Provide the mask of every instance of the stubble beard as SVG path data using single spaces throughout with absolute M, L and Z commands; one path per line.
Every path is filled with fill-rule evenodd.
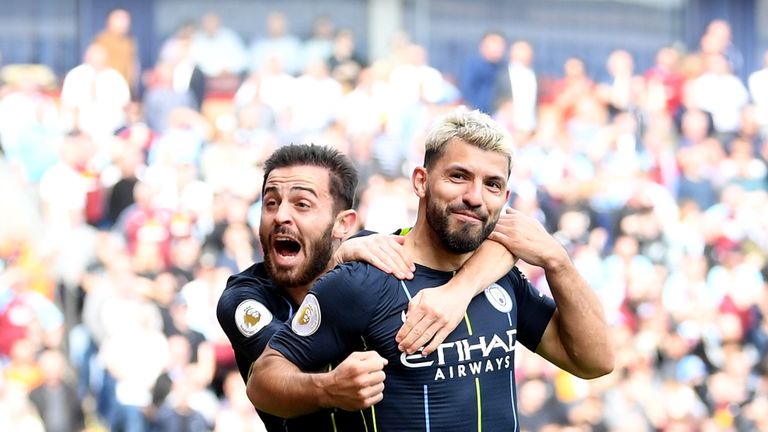
M 313 245 L 309 247 L 302 246 L 302 250 L 305 254 L 305 261 L 299 267 L 293 268 L 287 271 L 277 267 L 273 262 L 271 258 L 271 242 L 267 243 L 268 247 L 264 247 L 264 262 L 267 273 L 271 280 L 278 286 L 284 288 L 289 288 L 303 286 L 309 284 L 325 272 L 333 254 L 333 244 L 332 234 L 333 224 L 329 224 L 325 231 L 318 238 L 313 241 L 307 242 Z M 270 236 L 276 233 L 274 230 Z
M 425 197 L 427 203 L 426 208 L 426 219 L 431 229 L 435 232 L 445 248 L 452 253 L 459 254 L 467 253 L 476 250 L 494 229 L 497 219 L 491 220 L 488 216 L 478 215 L 481 219 L 482 226 L 474 225 L 468 222 L 462 222 L 460 228 L 452 230 L 450 227 L 450 214 L 455 211 L 472 211 L 472 209 L 466 206 L 448 205 L 443 208 L 439 207 L 438 203 L 432 199 L 428 188 Z

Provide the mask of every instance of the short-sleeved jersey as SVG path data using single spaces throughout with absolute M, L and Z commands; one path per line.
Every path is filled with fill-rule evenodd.
M 257 263 L 243 271 L 228 278 L 225 288 L 217 304 L 217 320 L 226 334 L 233 348 L 238 368 L 243 380 L 247 381 L 251 365 L 260 356 L 273 334 L 283 326 L 293 315 L 297 307 L 268 277 L 263 263 Z M 269 431 L 285 431 L 285 420 L 262 412 L 258 412 Z
M 238 368 L 243 380 L 247 381 L 251 365 L 262 353 L 273 334 L 292 317 L 297 306 L 284 290 L 275 285 L 269 277 L 263 262 L 254 264 L 243 271 L 228 278 L 225 288 L 217 303 L 217 319 L 233 347 Z M 362 230 L 349 238 L 354 238 L 376 234 L 368 230 Z
M 251 366 L 262 353 L 271 337 L 293 316 L 298 307 L 286 293 L 272 282 L 267 273 L 263 263 L 256 263 L 245 270 L 228 278 L 225 288 L 217 304 L 217 318 L 233 348 L 238 368 L 243 380 L 247 382 Z M 260 416 L 270 432 L 283 431 L 296 431 L 307 430 L 304 425 L 327 425 L 331 431 L 333 423 L 333 411 L 326 410 L 293 419 L 284 419 L 259 411 Z M 362 230 L 350 238 L 375 234 L 371 231 Z
M 555 309 L 554 301 L 536 290 L 517 268 L 489 287 L 470 302 L 464 320 L 433 353 L 424 358 L 421 354 L 406 355 L 398 350 L 395 336 L 404 321 L 409 299 L 422 289 L 444 285 L 454 274 L 417 265 L 414 280 L 401 281 L 365 263 L 345 263 L 321 278 L 307 296 L 290 323 L 273 336 L 270 345 L 305 371 L 313 371 L 344 358 L 354 350 L 373 349 L 388 360 L 383 400 L 370 409 L 355 413 L 337 411 L 335 430 L 419 431 L 518 430 L 514 365 L 516 341 L 535 351 Z M 358 424 L 361 414 L 366 422 L 362 429 Z
M 274 285 L 267 275 L 263 263 L 257 263 L 243 271 L 228 278 L 225 288 L 217 304 L 217 319 L 232 345 L 239 371 L 244 381 L 246 382 L 251 365 L 263 352 L 270 338 L 287 321 L 293 316 L 297 306 L 281 289 Z
M 240 273 L 230 276 L 217 305 L 217 319 L 232 344 L 239 371 L 244 381 L 247 381 L 251 365 L 261 355 L 270 339 L 294 314 L 298 307 L 287 295 L 268 278 L 263 263 L 257 263 Z M 333 420 L 333 411 L 326 410 L 292 419 L 284 419 L 261 411 L 257 411 L 269 432 L 289 432 L 307 430 L 305 425 L 325 425 L 318 430 L 332 430 Z

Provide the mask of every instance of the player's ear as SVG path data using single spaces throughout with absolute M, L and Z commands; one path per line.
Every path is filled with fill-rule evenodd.
M 419 198 L 424 198 L 426 189 L 427 173 L 425 167 L 416 167 L 412 174 L 412 186 L 415 193 Z
M 350 209 L 339 212 L 336 216 L 333 228 L 333 238 L 343 239 L 347 238 L 351 234 L 352 234 L 355 228 L 357 220 L 357 215 L 355 210 Z

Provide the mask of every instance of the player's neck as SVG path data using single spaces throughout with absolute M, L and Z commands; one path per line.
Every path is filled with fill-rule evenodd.
M 473 252 L 462 254 L 457 254 L 449 251 L 444 247 L 442 242 L 435 232 L 423 220 L 419 220 L 411 231 L 406 236 L 404 247 L 409 254 L 413 257 L 414 262 L 436 270 L 445 271 L 456 271 L 470 258 Z
M 284 287 L 285 291 L 295 304 L 301 304 L 309 290 L 314 282 L 306 285 L 288 287 Z
M 287 287 L 283 287 L 285 291 L 296 304 L 301 304 L 309 291 L 318 279 L 321 276 L 317 276 L 309 284 Z M 335 260 L 330 260 L 323 274 L 331 270 L 335 265 Z M 332 251 L 335 252 L 340 245 L 341 241 L 337 239 L 333 239 L 333 247 Z

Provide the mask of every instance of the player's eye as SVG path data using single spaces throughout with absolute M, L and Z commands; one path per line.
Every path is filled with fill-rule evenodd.
M 494 191 L 499 191 L 503 188 L 502 187 L 501 183 L 494 181 L 486 183 L 486 186 L 490 189 Z

